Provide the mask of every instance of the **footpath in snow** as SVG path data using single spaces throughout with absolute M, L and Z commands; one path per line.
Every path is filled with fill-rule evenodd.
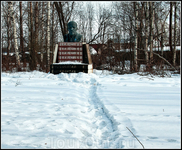
M 145 148 L 181 148 L 181 120 L 180 83 L 181 85 L 180 75 L 173 75 L 169 78 L 140 76 L 136 74 L 122 75 L 110 75 L 101 71 L 94 70 L 94 74 L 76 73 L 69 73 L 71 74 L 62 73 L 55 75 L 36 71 L 32 72 L 1 73 L 1 148 L 91 148 L 142 148 L 142 145 L 133 137 L 132 132 L 141 142 Z M 131 133 L 128 129 L 132 131 Z

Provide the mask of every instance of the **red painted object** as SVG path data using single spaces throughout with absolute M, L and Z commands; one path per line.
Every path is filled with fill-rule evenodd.
M 75 61 L 82 62 L 83 58 L 83 52 L 82 43 L 78 42 L 59 42 L 58 45 L 58 63 L 60 62 L 71 61 Z

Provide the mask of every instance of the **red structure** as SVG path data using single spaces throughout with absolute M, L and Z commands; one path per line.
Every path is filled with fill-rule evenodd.
M 82 43 L 76 42 L 59 42 L 58 45 L 58 63 L 60 62 L 71 61 L 75 61 L 82 62 L 83 58 L 82 47 Z

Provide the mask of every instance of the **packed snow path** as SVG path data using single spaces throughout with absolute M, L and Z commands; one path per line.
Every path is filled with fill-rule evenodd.
M 91 148 L 143 148 L 126 128 L 127 127 L 139 138 L 146 148 L 180 148 L 180 121 L 181 117 L 180 110 L 180 77 L 178 76 L 171 78 L 158 78 L 154 79 L 150 77 L 142 77 L 135 74 L 122 76 L 116 75 L 105 75 L 100 72 L 92 74 L 78 73 L 66 74 L 62 73 L 58 75 L 48 74 L 36 71 L 32 72 L 2 73 L 1 76 L 1 148 Z

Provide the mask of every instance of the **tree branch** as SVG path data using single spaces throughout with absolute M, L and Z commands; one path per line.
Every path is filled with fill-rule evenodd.
M 152 51 L 152 53 L 156 55 L 160 58 L 162 59 L 168 64 L 175 70 L 176 70 L 174 66 L 169 63 L 165 58 L 156 53 Z M 145 50 L 137 48 L 139 50 L 145 51 Z
M 142 146 L 144 150 L 145 149 L 143 145 L 138 139 L 131 131 L 128 127 L 126 127 L 133 135 L 138 141 Z

